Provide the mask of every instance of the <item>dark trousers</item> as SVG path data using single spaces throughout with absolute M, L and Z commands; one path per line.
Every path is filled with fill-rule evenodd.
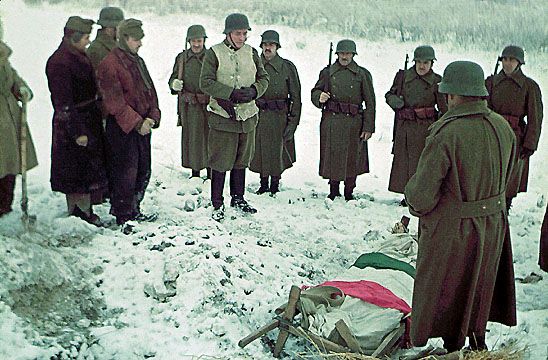
M 6 214 L 12 210 L 11 206 L 13 201 L 14 195 L 15 182 L 16 176 L 14 175 L 7 175 L 0 179 L 0 216 Z
M 112 116 L 107 119 L 106 134 L 111 157 L 110 160 L 110 190 L 111 214 L 117 217 L 125 217 L 130 218 L 139 214 L 140 210 L 140 204 L 143 198 L 151 176 L 151 134 L 143 136 L 139 134 L 134 130 L 127 134 L 122 131 Z
M 211 194 L 211 198 L 212 204 L 214 208 L 220 208 L 223 204 L 224 200 L 223 193 L 224 184 L 225 182 L 226 172 L 222 172 L 214 170 L 212 170 Z M 245 179 L 246 169 L 232 169 L 230 172 L 230 193 L 231 197 L 236 198 L 243 198 L 245 190 Z
M 344 194 L 346 195 L 350 195 L 354 192 L 353 191 L 356 186 L 356 182 L 357 176 L 353 176 L 351 177 L 347 177 L 344 182 Z M 329 179 L 330 189 L 330 194 L 338 196 L 340 196 L 340 192 L 339 188 L 340 184 L 340 181 L 330 180 Z

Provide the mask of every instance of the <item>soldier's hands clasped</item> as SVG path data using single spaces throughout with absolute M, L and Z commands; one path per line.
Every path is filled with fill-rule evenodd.
M 221 108 L 227 112 L 231 119 L 236 119 L 236 115 L 233 102 L 232 101 L 218 98 L 215 99 Z
M 323 104 L 324 103 L 328 100 L 329 100 L 330 96 L 330 94 L 325 92 L 321 92 L 319 99 L 319 102 Z
M 138 130 L 138 133 L 143 136 L 148 134 L 150 133 L 152 128 L 155 124 L 155 120 L 154 120 L 150 118 L 145 118 L 142 125 Z
M 257 97 L 257 90 L 252 86 L 249 87 L 245 87 L 238 89 L 234 89 L 230 95 L 230 99 L 235 103 L 244 103 L 249 102 Z
M 181 91 L 183 88 L 183 84 L 184 86 L 183 80 L 177 79 L 175 79 L 172 81 L 171 88 L 173 91 Z

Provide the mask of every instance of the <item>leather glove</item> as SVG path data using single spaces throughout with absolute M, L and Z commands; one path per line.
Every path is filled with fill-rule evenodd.
M 288 123 L 285 128 L 282 136 L 283 140 L 287 142 L 288 141 L 292 139 L 293 139 L 295 131 L 296 131 L 297 124 L 289 123 Z
M 233 102 L 232 101 L 218 98 L 215 98 L 215 99 L 221 108 L 222 108 L 227 112 L 231 119 L 235 120 L 236 119 L 236 115 Z
M 148 134 L 151 132 L 151 128 L 154 126 L 155 122 L 154 120 L 149 118 L 145 118 L 142 125 L 141 126 L 138 130 L 138 133 L 143 136 Z
M 30 88 L 26 87 L 27 86 L 22 86 L 19 90 L 20 95 L 23 102 L 28 102 L 33 98 L 33 94 Z
M 174 79 L 171 84 L 171 89 L 174 91 L 181 91 L 183 88 L 183 80 L 178 79 Z
M 390 95 L 386 100 L 387 104 L 394 110 L 400 109 L 404 107 L 404 101 L 402 98 L 395 95 Z
M 523 147 L 520 152 L 519 157 L 524 160 L 530 157 L 530 156 L 536 151 L 525 147 Z
M 257 90 L 252 86 L 233 90 L 230 96 L 230 100 L 231 100 L 235 103 L 244 103 L 249 102 L 254 99 L 255 99 L 257 95 Z

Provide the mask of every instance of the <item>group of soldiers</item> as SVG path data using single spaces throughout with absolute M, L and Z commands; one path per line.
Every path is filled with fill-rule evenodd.
M 384 99 L 395 112 L 390 191 L 406 195 L 400 202 L 419 218 L 420 235 L 411 334 L 414 345 L 423 345 L 430 337 L 442 337 L 448 350 L 461 349 L 467 335 L 473 348 L 485 348 L 486 320 L 516 325 L 512 255 L 507 216 L 513 197 L 527 189 L 529 159 L 538 147 L 543 112 L 539 86 L 521 71 L 525 61 L 522 47 L 506 46 L 500 57 L 503 69 L 486 79 L 480 66 L 470 61 L 455 61 L 447 66 L 442 77 L 433 71 L 435 52 L 431 46 L 418 46 L 414 52 L 414 66 L 398 71 Z M 160 111 L 155 87 L 143 59 L 138 54 L 144 34 L 140 20 L 126 19 L 120 8 L 108 7 L 101 10 L 98 23 L 102 28 L 89 46 L 93 21 L 75 16 L 68 18 L 61 44 L 47 62 L 46 71 L 53 107 L 51 189 L 66 194 L 68 213 L 98 226 L 102 223 L 91 207 L 109 199 L 117 224 L 155 219 L 141 212 L 140 205 L 151 176 L 151 131 L 160 125 Z M 260 175 L 258 194 L 279 192 L 282 173 L 296 161 L 294 135 L 301 117 L 301 85 L 295 64 L 277 54 L 282 45 L 277 31 L 267 30 L 261 36 L 261 54 L 245 42 L 250 28 L 247 16 L 235 12 L 225 19 L 224 40 L 208 49 L 205 45 L 207 37 L 203 25 L 189 26 L 184 51 L 177 55 L 169 83 L 170 92 L 178 97 L 178 125 L 182 126 L 182 166 L 192 170 L 192 177 L 198 177 L 203 169 L 211 182 L 212 218 L 221 222 L 225 213 L 223 192 L 226 175 L 230 171 L 230 206 L 244 213 L 256 213 L 256 209 L 244 199 L 246 168 Z M 371 72 L 355 63 L 356 43 L 349 39 L 338 41 L 335 52 L 337 59 L 322 70 L 311 92 L 311 102 L 321 110 L 319 175 L 329 181 L 329 199 L 340 197 L 352 202 L 357 175 L 369 172 L 368 142 L 375 130 L 375 98 Z M 0 42 L 0 69 L 1 85 L 0 100 L 3 135 L 0 156 L 0 216 L 10 211 L 16 174 L 21 173 L 17 101 L 30 102 L 33 93 L 7 61 L 12 50 Z M 28 169 L 38 165 L 31 140 L 26 147 Z M 546 248 L 539 262 L 546 271 Z

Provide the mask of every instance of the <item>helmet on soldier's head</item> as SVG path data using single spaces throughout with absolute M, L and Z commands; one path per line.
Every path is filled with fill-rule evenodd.
M 282 48 L 279 39 L 279 33 L 273 30 L 266 30 L 261 36 L 261 41 L 260 45 L 261 47 L 263 43 L 273 43 L 277 44 L 278 48 Z
M 187 32 L 186 39 L 187 42 L 194 39 L 198 39 L 201 38 L 205 39 L 207 38 L 205 30 L 203 26 L 201 25 L 192 25 L 188 28 Z
M 120 8 L 116 7 L 105 7 L 100 11 L 99 20 L 96 22 L 103 27 L 109 27 L 116 28 L 120 21 L 124 20 L 124 16 L 123 12 Z
M 414 51 L 414 56 L 413 61 L 432 61 L 437 60 L 435 56 L 435 52 L 433 48 L 432 47 L 427 45 L 417 47 Z
M 509 45 L 504 48 L 500 57 L 500 61 L 503 57 L 507 57 L 517 59 L 520 64 L 521 65 L 525 64 L 524 57 L 524 51 L 521 47 L 513 45 Z
M 445 68 L 442 80 L 439 84 L 439 89 L 437 90 L 441 93 L 465 96 L 481 97 L 489 95 L 485 86 L 484 73 L 480 65 L 470 61 L 456 61 L 451 63 Z
M 228 34 L 236 30 L 246 29 L 251 31 L 248 19 L 246 15 L 239 13 L 234 13 L 227 16 L 225 20 L 225 28 L 222 34 Z
M 356 47 L 356 43 L 353 41 L 349 39 L 340 40 L 337 44 L 335 53 L 337 54 L 341 52 L 349 52 L 355 54 L 353 55 L 357 55 Z

